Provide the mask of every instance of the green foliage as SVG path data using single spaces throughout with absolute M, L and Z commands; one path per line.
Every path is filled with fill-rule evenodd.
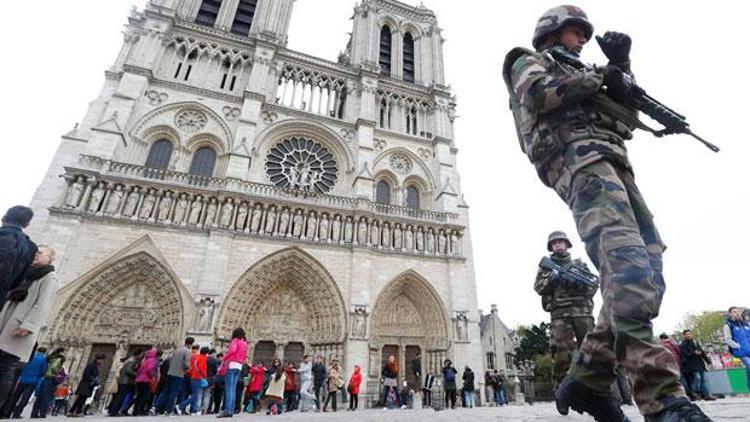
M 682 338 L 682 330 L 689 329 L 692 331 L 694 338 L 704 345 L 712 343 L 721 342 L 722 336 L 721 331 L 725 321 L 725 312 L 721 311 L 704 311 L 698 314 L 688 314 L 683 318 L 682 322 L 678 325 L 679 331 L 676 336 L 678 340 Z
M 519 345 L 515 351 L 514 364 L 520 366 L 524 360 L 536 361 L 537 356 L 545 355 L 549 352 L 550 332 L 550 327 L 548 323 L 542 322 L 538 325 L 524 326 L 517 327 L 515 331 L 520 340 Z
M 543 355 L 537 355 L 535 359 L 534 377 L 537 382 L 548 382 L 552 381 L 552 373 L 554 362 L 551 356 L 552 355 L 548 353 Z

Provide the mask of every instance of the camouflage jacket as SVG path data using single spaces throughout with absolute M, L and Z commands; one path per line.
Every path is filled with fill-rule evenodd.
M 623 140 L 632 138 L 632 128 L 596 109 L 590 100 L 591 96 L 600 91 L 603 80 L 602 74 L 589 70 L 577 70 L 555 61 L 547 51 L 535 52 L 518 47 L 507 54 L 503 68 L 503 77 L 509 92 L 510 102 L 521 147 L 535 167 L 540 178 L 547 186 L 554 188 L 561 197 L 566 200 L 572 177 L 578 170 L 594 162 L 606 159 L 631 169 Z M 637 111 L 633 110 L 633 115 L 637 116 Z
M 580 316 L 592 316 L 593 310 L 593 297 L 596 293 L 598 289 L 589 287 L 578 288 L 570 287 L 563 287 L 555 284 L 551 273 L 538 269 L 534 286 L 535 291 L 542 296 L 542 302 L 544 310 L 551 313 L 551 318 L 556 318 Z M 558 265 L 571 265 L 590 271 L 585 263 L 578 259 L 571 260 L 570 255 L 566 254 L 563 256 L 553 254 L 549 257 Z

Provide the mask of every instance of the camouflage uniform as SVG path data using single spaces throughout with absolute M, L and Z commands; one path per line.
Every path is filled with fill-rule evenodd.
M 594 329 L 593 306 L 593 297 L 597 291 L 597 287 L 590 287 L 576 288 L 572 286 L 565 286 L 555 285 L 554 280 L 550 272 L 539 269 L 537 273 L 534 288 L 537 293 L 542 296 L 544 310 L 551 313 L 551 350 L 554 362 L 553 371 L 553 378 L 558 384 L 566 374 L 570 366 L 574 350 L 579 349 L 585 335 Z M 581 268 L 589 272 L 587 266 L 579 259 L 571 260 L 569 253 L 563 254 L 553 254 L 549 257 L 558 265 L 564 266 L 571 265 Z
M 651 322 L 658 314 L 665 288 L 662 272 L 662 254 L 665 249 L 644 199 L 636 185 L 623 141 L 632 137 L 631 128 L 594 108 L 588 100 L 602 88 L 603 76 L 593 71 L 577 71 L 555 62 L 535 37 L 535 46 L 543 51 L 532 51 L 517 47 L 507 54 L 503 70 L 521 147 L 535 167 L 542 182 L 555 190 L 571 209 L 580 236 L 585 243 L 588 255 L 600 273 L 603 304 L 594 330 L 585 337 L 578 358 L 569 372 L 572 377 L 589 388 L 601 392 L 608 392 L 613 381 L 615 361 L 625 367 L 634 382 L 634 397 L 641 412 L 646 415 L 657 413 L 669 402 L 685 395 L 674 356 L 665 347 L 654 343 Z M 588 37 L 593 31 L 584 13 L 573 5 L 553 9 L 540 20 L 537 30 L 553 23 L 561 27 L 567 19 L 588 24 Z

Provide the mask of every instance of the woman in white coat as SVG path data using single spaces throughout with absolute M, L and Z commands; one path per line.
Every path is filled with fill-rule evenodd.
M 47 246 L 39 246 L 32 264 L 26 272 L 21 282 L 9 291 L 5 304 L 0 314 L 0 402 L 6 400 L 12 387 L 16 370 L 29 360 L 39 335 L 40 330 L 44 327 L 51 311 L 58 286 L 58 282 L 51 263 L 54 257 L 54 250 Z
M 311 410 L 315 410 L 315 395 L 313 391 L 313 385 L 312 364 L 309 355 L 305 355 L 301 364 L 297 372 L 299 373 L 301 378 L 300 397 L 299 411 L 304 412 Z

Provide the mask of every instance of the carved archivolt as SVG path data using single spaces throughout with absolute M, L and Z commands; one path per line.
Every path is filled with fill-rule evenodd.
M 293 341 L 300 341 L 308 345 L 340 343 L 344 340 L 346 311 L 339 289 L 331 276 L 319 262 L 298 248 L 291 248 L 277 252 L 262 259 L 242 275 L 225 297 L 218 327 L 218 335 L 229 336 L 235 327 L 244 327 L 250 339 L 273 341 L 278 344 Z
M 385 286 L 374 305 L 371 319 L 372 345 L 379 349 L 384 344 L 402 339 L 421 343 L 426 349 L 448 349 L 448 328 L 445 308 L 441 299 L 435 290 L 425 279 L 415 272 L 410 270 L 396 277 Z
M 124 341 L 134 344 L 156 344 L 166 346 L 178 344 L 183 331 L 183 308 L 181 296 L 175 280 L 167 269 L 147 252 L 139 252 L 112 263 L 79 284 L 70 294 L 51 324 L 48 334 L 52 344 L 74 342 L 103 343 L 116 343 Z

